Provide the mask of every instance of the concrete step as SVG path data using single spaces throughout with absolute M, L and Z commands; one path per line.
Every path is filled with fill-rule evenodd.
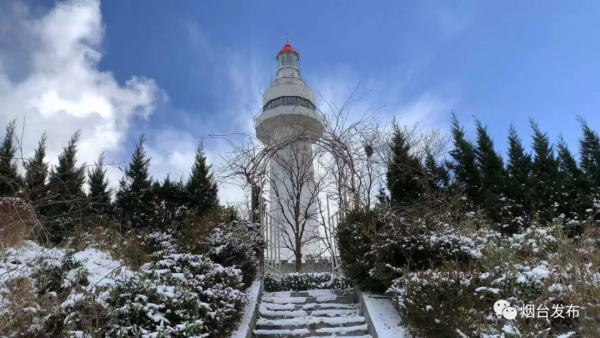
M 365 318 L 361 316 L 341 317 L 321 317 L 310 316 L 306 317 L 302 317 L 283 319 L 275 319 L 259 318 L 256 323 L 256 329 L 291 329 L 299 327 L 304 327 L 313 330 L 331 327 L 344 327 L 361 325 L 365 323 Z
M 284 292 L 264 293 L 259 308 L 259 315 L 254 332 L 255 337 L 281 338 L 288 337 L 296 337 L 300 338 L 311 337 L 339 337 L 372 338 L 367 333 L 367 326 L 365 318 L 358 315 L 359 310 L 354 290 L 311 290 L 298 292 Z
M 357 308 L 357 304 L 331 303 L 318 303 L 296 304 L 285 304 L 267 303 L 263 303 L 267 309 L 272 310 L 308 310 L 331 309 L 353 309 Z
M 275 296 L 263 295 L 262 302 L 268 303 L 283 304 L 312 304 L 317 303 L 321 304 L 323 303 L 354 304 L 358 303 L 353 295 L 340 295 L 340 296 L 331 294 L 331 295 L 314 296 L 296 297 L 283 297 Z
M 366 329 L 364 330 L 358 330 L 351 332 L 338 332 L 334 333 L 320 332 L 311 332 L 307 329 L 287 330 L 255 330 L 254 333 L 255 337 L 283 338 L 295 337 L 299 338 L 312 337 L 339 337 L 372 338 L 372 336 L 366 333 Z
M 306 310 L 270 310 L 265 307 L 263 303 L 259 307 L 259 313 L 261 317 L 265 317 L 273 319 L 282 319 L 298 317 L 305 317 L 312 316 L 319 317 L 354 316 L 358 316 L 358 309 L 332 309 Z

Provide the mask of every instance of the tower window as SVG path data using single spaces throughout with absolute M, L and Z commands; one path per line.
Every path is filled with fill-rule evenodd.
M 303 106 L 310 109 L 316 110 L 316 108 L 312 102 L 306 99 L 301 97 L 291 96 L 285 96 L 287 97 L 282 97 L 274 99 L 270 101 L 263 107 L 263 111 L 275 108 L 281 106 L 292 106 L 296 105 Z
M 297 65 L 298 57 L 294 54 L 290 52 L 286 52 L 279 55 L 279 63 L 280 67 L 285 66 L 292 66 L 297 67 Z

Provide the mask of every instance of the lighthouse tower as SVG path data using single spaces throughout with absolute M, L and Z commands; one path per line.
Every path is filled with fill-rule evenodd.
M 262 143 L 276 150 L 270 160 L 269 184 L 270 182 L 269 210 L 280 233 L 278 237 L 281 245 L 281 259 L 294 260 L 294 253 L 285 247 L 298 248 L 299 242 L 302 250 L 302 260 L 308 256 L 314 256 L 320 253 L 320 245 L 318 223 L 319 216 L 317 196 L 315 190 L 312 144 L 322 136 L 324 130 L 322 117 L 316 109 L 314 93 L 310 90 L 301 78 L 299 66 L 300 54 L 287 42 L 275 57 L 278 63 L 277 77 L 263 96 L 263 111 L 255 120 L 256 135 Z

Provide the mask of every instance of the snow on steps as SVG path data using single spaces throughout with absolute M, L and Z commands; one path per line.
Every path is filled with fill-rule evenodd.
M 354 290 L 312 290 L 304 292 L 287 292 L 265 293 L 259 306 L 259 315 L 254 332 L 255 337 L 275 338 L 292 337 L 304 338 L 317 337 L 339 337 L 372 338 L 367 333 L 367 326 L 365 318 L 359 315 L 357 300 Z

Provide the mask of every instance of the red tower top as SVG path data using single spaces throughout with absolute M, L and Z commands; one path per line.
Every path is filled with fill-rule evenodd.
M 292 48 L 292 47 L 289 42 L 289 40 L 287 40 L 285 44 L 281 50 L 277 53 L 276 58 L 278 58 L 280 54 L 287 52 L 290 52 L 294 54 L 298 57 L 298 61 L 299 59 L 299 52 Z

